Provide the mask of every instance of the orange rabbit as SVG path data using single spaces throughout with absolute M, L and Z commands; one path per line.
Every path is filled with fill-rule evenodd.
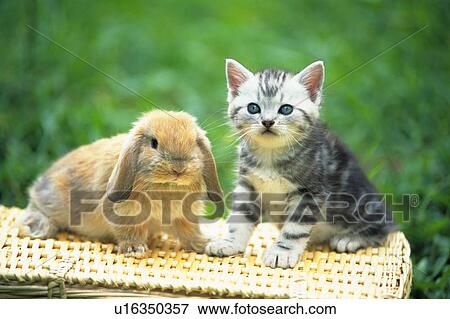
M 206 190 L 211 198 L 215 195 L 222 195 L 210 144 L 203 130 L 199 128 L 194 117 L 184 112 L 166 112 L 158 110 L 146 113 L 135 123 L 129 133 L 99 140 L 91 144 L 77 148 L 57 161 L 42 175 L 34 182 L 29 191 L 30 200 L 25 213 L 20 222 L 27 234 L 33 237 L 44 238 L 53 237 L 59 230 L 67 230 L 93 239 L 112 240 L 118 243 L 120 252 L 133 256 L 140 255 L 146 251 L 148 239 L 156 233 L 163 231 L 176 237 L 184 248 L 202 252 L 207 242 L 200 231 L 197 219 L 202 215 L 204 207 L 202 193 Z M 174 197 L 179 198 L 189 194 L 193 200 L 192 211 L 189 218 L 183 213 L 180 201 L 173 201 L 170 210 L 163 210 L 163 201 Z M 91 211 L 83 212 L 81 199 L 76 197 L 84 192 L 90 196 L 97 191 L 99 202 Z M 158 200 L 148 199 L 156 195 Z

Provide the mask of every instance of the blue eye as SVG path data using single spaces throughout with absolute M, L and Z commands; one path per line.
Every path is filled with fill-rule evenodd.
M 255 103 L 249 103 L 247 107 L 247 109 L 248 113 L 252 114 L 256 114 L 261 112 L 261 110 L 259 106 Z
M 288 104 L 286 104 L 282 105 L 279 109 L 278 113 L 279 113 L 283 115 L 288 115 L 292 113 L 293 111 L 293 106 Z

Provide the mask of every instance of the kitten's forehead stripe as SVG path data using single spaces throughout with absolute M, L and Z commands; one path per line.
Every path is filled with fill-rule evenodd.
M 262 95 L 266 97 L 272 97 L 276 96 L 282 87 L 285 81 L 287 76 L 287 72 L 279 70 L 272 69 L 268 69 L 262 71 L 257 74 L 258 82 L 258 96 Z

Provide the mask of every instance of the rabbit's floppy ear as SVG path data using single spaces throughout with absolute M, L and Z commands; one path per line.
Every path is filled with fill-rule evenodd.
M 202 174 L 207 188 L 208 197 L 213 201 L 220 201 L 223 196 L 222 188 L 219 182 L 215 161 L 211 151 L 211 147 L 209 141 L 205 135 L 204 132 L 200 132 L 197 139 L 197 143 L 203 155 L 204 159 L 204 165 Z
M 115 166 L 112 172 L 107 185 L 107 198 L 113 202 L 119 202 L 128 199 L 131 193 L 133 186 L 137 169 L 137 164 L 142 143 L 142 139 L 138 136 L 131 134 L 124 143 Z

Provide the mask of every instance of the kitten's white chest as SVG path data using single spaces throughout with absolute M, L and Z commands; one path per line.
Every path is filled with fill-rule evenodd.
M 255 188 L 257 192 L 264 193 L 288 193 L 296 189 L 294 185 L 285 178 L 270 170 L 256 169 L 251 173 L 247 175 L 250 181 Z

